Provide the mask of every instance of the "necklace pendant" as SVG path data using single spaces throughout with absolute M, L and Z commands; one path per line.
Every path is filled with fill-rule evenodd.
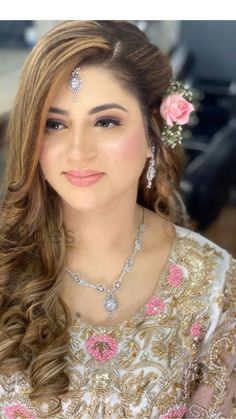
M 107 312 L 112 313 L 117 310 L 118 306 L 118 302 L 116 298 L 109 292 L 103 303 L 106 311 L 109 311 Z

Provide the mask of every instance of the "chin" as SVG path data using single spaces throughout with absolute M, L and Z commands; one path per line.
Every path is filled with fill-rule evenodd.
M 100 197 L 102 196 L 97 196 L 97 200 L 95 195 L 94 193 L 94 196 L 90 198 L 88 197 L 84 198 L 80 197 L 76 199 L 69 199 L 64 197 L 60 197 L 62 198 L 64 208 L 68 208 L 72 210 L 80 212 L 84 212 L 95 211 L 103 207 L 107 204 L 109 204 L 109 202 L 107 202 Z

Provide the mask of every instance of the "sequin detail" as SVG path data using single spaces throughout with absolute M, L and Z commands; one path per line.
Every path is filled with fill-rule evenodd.
M 9 405 L 3 408 L 3 412 L 5 413 L 7 419 L 36 419 L 35 415 L 31 412 L 29 410 L 26 406 L 20 403 L 12 404 L 14 405 Z
M 114 357 L 115 354 L 117 353 L 118 345 L 117 341 L 112 336 L 104 334 L 105 335 L 93 335 L 89 337 L 86 341 L 85 345 L 87 350 L 94 359 L 100 362 L 104 362 Z
M 180 267 L 175 264 L 171 264 L 169 270 L 169 274 L 167 278 L 167 282 L 171 287 L 178 288 L 182 285 L 183 279 L 183 271 Z
M 164 310 L 165 310 L 165 306 L 164 302 L 161 298 L 157 296 L 152 296 L 148 301 L 145 307 L 145 314 L 149 315 L 149 316 L 157 314 L 163 314 Z

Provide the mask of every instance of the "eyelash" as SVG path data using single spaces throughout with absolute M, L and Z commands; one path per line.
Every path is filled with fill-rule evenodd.
M 115 126 L 119 126 L 121 125 L 120 121 L 115 119 L 109 118 L 103 118 L 99 119 L 96 123 L 97 124 L 100 122 L 108 122 L 114 124 Z
M 65 125 L 59 121 L 51 119 L 49 119 L 46 121 L 46 125 L 45 129 L 46 131 L 50 131 L 53 130 L 51 131 L 57 130 L 57 129 L 50 127 L 51 122 L 52 123 L 58 125 L 63 125 L 61 126 L 65 127 Z
M 54 127 L 55 128 L 50 127 L 49 124 L 52 123 L 57 124 L 55 125 L 60 125 L 64 127 L 66 127 L 67 126 L 63 123 L 59 121 L 52 119 L 48 119 L 46 123 L 46 127 L 45 130 L 48 131 L 57 131 L 58 129 Z M 114 124 L 114 126 L 119 126 L 121 125 L 120 121 L 116 120 L 117 119 L 107 118 L 101 118 L 95 123 L 95 127 L 98 123 L 104 122 L 108 122 Z M 109 129 L 111 128 L 106 127 L 102 127 L 102 128 Z

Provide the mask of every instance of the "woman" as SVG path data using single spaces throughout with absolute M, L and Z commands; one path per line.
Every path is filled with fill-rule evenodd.
M 173 80 L 169 58 L 147 40 L 146 36 L 131 23 L 120 21 L 68 21 L 51 30 L 35 47 L 26 61 L 9 126 L 9 152 L 1 208 L 1 265 L 0 414 L 1 418 L 87 418 L 150 417 L 155 418 L 188 417 L 230 417 L 232 409 L 235 357 L 235 262 L 226 251 L 186 227 L 186 217 L 179 193 L 182 159 L 181 130 L 193 109 L 190 92 L 179 82 Z

